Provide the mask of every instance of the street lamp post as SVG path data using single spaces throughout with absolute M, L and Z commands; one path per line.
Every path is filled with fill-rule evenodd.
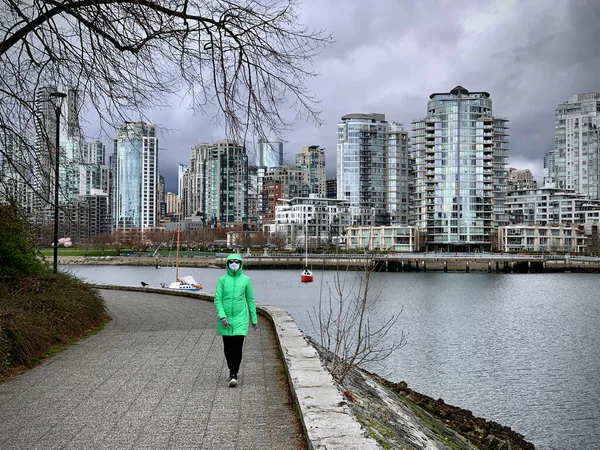
M 53 272 L 57 274 L 58 258 L 58 227 L 59 223 L 58 219 L 59 217 L 59 178 L 60 156 L 60 145 L 59 141 L 60 135 L 60 115 L 62 103 L 62 100 L 67 94 L 57 91 L 49 94 L 49 96 L 56 99 L 54 103 L 56 125 L 55 132 L 56 132 L 55 137 L 55 174 L 54 197 L 54 231 L 53 245 L 54 243 L 53 252 Z

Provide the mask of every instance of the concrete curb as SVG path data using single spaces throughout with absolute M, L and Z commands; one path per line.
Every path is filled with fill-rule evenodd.
M 290 314 L 280 308 L 257 304 L 257 312 L 272 322 L 276 331 L 276 336 L 288 377 L 288 382 L 298 410 L 309 448 L 313 450 L 341 450 L 378 449 L 382 448 L 363 428 L 352 413 L 347 401 L 330 374 L 324 366 L 315 348 L 310 345 Z M 125 290 L 187 297 L 212 302 L 212 294 L 184 292 L 177 292 L 156 288 L 145 288 L 95 284 L 94 287 L 101 289 Z
M 321 361 L 316 349 L 309 344 L 291 316 L 285 310 L 261 304 L 260 308 L 273 322 L 288 375 L 288 381 L 301 415 L 302 423 L 311 449 L 343 450 L 357 449 L 382 449 L 377 442 L 369 436 L 353 415 L 346 399 Z

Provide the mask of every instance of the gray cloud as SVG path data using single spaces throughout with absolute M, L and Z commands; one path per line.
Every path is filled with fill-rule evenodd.
M 411 121 L 425 116 L 428 97 L 432 92 L 446 92 L 459 84 L 473 91 L 487 91 L 492 95 L 494 114 L 510 118 L 510 165 L 532 170 L 540 182 L 544 153 L 553 148 L 554 112 L 557 104 L 578 93 L 600 90 L 598 76 L 600 65 L 600 6 L 596 0 L 542 1 L 535 0 L 453 1 L 424 0 L 420 1 L 381 0 L 371 2 L 332 0 L 309 0 L 303 4 L 301 19 L 309 28 L 324 29 L 332 33 L 336 42 L 315 59 L 314 69 L 323 75 L 310 81 L 310 87 L 321 102 L 323 126 L 301 123 L 283 137 L 286 141 L 286 160 L 290 162 L 303 145 L 317 144 L 326 147 L 328 176 L 335 176 L 336 160 L 336 126 L 341 116 L 351 112 L 385 112 L 387 119 L 404 123 L 409 131 Z M 154 114 L 153 121 L 174 130 L 162 137 L 161 172 L 167 176 L 169 190 L 176 190 L 176 163 L 188 161 L 190 148 L 198 142 L 214 141 L 224 137 L 223 129 L 204 116 L 194 116 L 183 108 L 177 107 Z

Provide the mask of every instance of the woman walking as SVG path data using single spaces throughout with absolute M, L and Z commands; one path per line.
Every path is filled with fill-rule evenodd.
M 226 259 L 226 274 L 220 277 L 215 290 L 214 301 L 218 319 L 217 326 L 217 334 L 223 337 L 224 351 L 229 371 L 228 386 L 235 387 L 239 384 L 238 373 L 241 362 L 244 338 L 248 332 L 250 318 L 253 329 L 257 330 L 257 317 L 252 285 L 250 278 L 242 273 L 243 260 L 240 254 L 230 254 Z

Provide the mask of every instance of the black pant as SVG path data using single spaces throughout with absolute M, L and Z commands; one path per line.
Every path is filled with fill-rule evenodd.
M 244 336 L 223 336 L 224 351 L 230 373 L 237 375 L 241 363 L 242 357 L 242 352 L 243 348 Z

